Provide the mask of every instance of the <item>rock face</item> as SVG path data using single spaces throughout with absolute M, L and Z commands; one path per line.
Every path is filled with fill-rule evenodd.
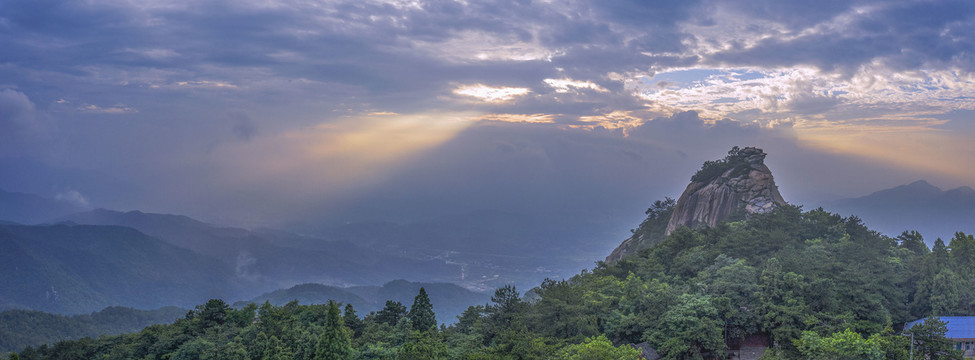
M 705 181 L 695 181 L 690 183 L 678 200 L 675 208 L 666 228 L 665 234 L 669 234 L 681 226 L 696 228 L 707 226 L 714 226 L 739 211 L 743 211 L 746 217 L 751 214 L 768 212 L 776 206 L 787 205 L 778 190 L 770 170 L 764 163 L 765 153 L 759 148 L 747 147 L 738 151 L 738 157 L 742 162 L 726 170 L 718 177 Z
M 640 226 L 631 237 L 625 240 L 606 258 L 606 262 L 615 262 L 627 255 L 652 246 L 661 241 L 680 226 L 695 228 L 714 226 L 729 218 L 767 212 L 786 203 L 779 192 L 769 168 L 764 164 L 765 153 L 760 149 L 752 147 L 740 149 L 734 148 L 724 160 L 709 162 L 695 176 L 675 204 L 669 198 L 667 203 L 654 204 L 655 211 L 648 210 L 649 217 Z

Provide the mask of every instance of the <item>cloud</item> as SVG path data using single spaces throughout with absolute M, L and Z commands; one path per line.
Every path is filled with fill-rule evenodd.
M 419 40 L 414 43 L 414 47 L 432 57 L 455 63 L 497 62 L 508 61 L 518 62 L 539 60 L 550 61 L 555 57 L 561 55 L 561 51 L 547 48 L 536 41 L 530 42 L 523 41 L 514 35 L 504 35 L 467 30 L 455 34 L 445 41 L 429 41 Z
M 5 134 L 3 137 L 12 137 L 21 132 L 32 130 L 35 126 L 35 105 L 24 93 L 10 89 L 4 89 L 0 91 L 0 133 Z
M 517 97 L 525 95 L 529 93 L 530 89 L 526 88 L 510 87 L 493 87 L 481 84 L 476 84 L 472 85 L 463 85 L 456 88 L 453 92 L 456 94 L 476 98 L 482 101 L 493 103 L 501 103 L 513 100 Z
M 560 79 L 544 79 L 543 81 L 548 85 L 555 89 L 559 93 L 567 93 L 571 91 L 588 89 L 598 92 L 608 92 L 608 90 L 597 84 L 590 81 L 579 81 L 566 78 Z
M 211 81 L 203 80 L 201 81 L 180 81 L 175 83 L 175 86 L 179 87 L 194 88 L 209 88 L 218 89 L 222 88 L 231 89 L 236 89 L 239 87 L 231 83 L 216 81 Z
M 171 49 L 153 48 L 151 49 L 124 49 L 127 51 L 144 56 L 144 57 L 155 60 L 164 60 L 176 57 L 180 55 L 179 53 Z
M 593 129 L 597 127 L 610 130 L 622 129 L 624 135 L 628 129 L 639 127 L 645 123 L 646 119 L 635 116 L 630 112 L 618 110 L 605 114 L 590 116 L 581 116 L 578 120 L 584 123 L 595 123 L 591 125 L 572 125 L 574 128 Z
M 85 104 L 77 108 L 78 111 L 86 113 L 111 114 L 129 114 L 138 113 L 138 110 L 132 107 L 120 104 L 115 105 L 107 107 L 101 107 L 96 105 L 90 104 Z
M 780 32 L 764 32 L 760 40 L 749 43 L 737 43 L 727 40 L 722 44 L 710 45 L 714 54 L 710 57 L 716 62 L 733 65 L 740 64 L 780 67 L 811 65 L 823 70 L 851 76 L 863 66 L 879 63 L 894 70 L 940 69 L 957 68 L 966 71 L 975 70 L 972 64 L 970 50 L 975 43 L 970 35 L 975 14 L 975 6 L 966 1 L 937 1 L 933 2 L 876 2 L 861 4 L 830 3 L 824 11 L 812 11 L 813 16 L 806 21 L 796 21 L 797 14 L 805 14 L 791 9 L 792 5 L 778 13 L 790 13 L 789 17 L 771 16 L 758 19 L 792 27 Z M 745 14 L 762 15 L 754 11 L 755 7 L 744 6 Z M 741 35 L 733 31 L 729 36 Z M 810 23 L 814 18 L 821 22 Z
M 476 120 L 483 121 L 495 121 L 517 123 L 554 124 L 556 115 L 552 114 L 487 114 L 475 118 Z
M 55 195 L 55 200 L 56 200 L 68 203 L 84 208 L 89 208 L 90 206 L 88 199 L 76 190 L 70 189 L 63 192 L 61 192 Z

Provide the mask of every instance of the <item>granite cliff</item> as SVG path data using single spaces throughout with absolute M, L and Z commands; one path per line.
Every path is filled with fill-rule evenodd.
M 647 211 L 648 217 L 637 230 L 606 258 L 606 262 L 612 262 L 620 259 L 624 256 L 655 244 L 681 226 L 693 228 L 712 227 L 723 221 L 735 218 L 746 218 L 752 214 L 768 212 L 777 206 L 787 205 L 778 190 L 770 170 L 763 162 L 767 154 L 760 149 L 753 147 L 740 148 L 734 147 L 723 160 L 707 161 L 697 173 L 692 177 L 691 182 L 675 203 L 670 199 L 664 202 L 658 202 Z

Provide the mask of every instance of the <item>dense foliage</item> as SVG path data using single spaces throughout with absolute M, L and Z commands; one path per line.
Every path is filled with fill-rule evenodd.
M 339 319 L 339 304 L 301 306 L 294 302 L 280 307 L 267 304 L 234 309 L 214 299 L 172 325 L 151 327 L 135 334 L 67 342 L 23 350 L 21 359 L 93 359 L 97 358 L 170 359 L 527 359 L 634 359 L 635 352 L 625 344 L 646 343 L 668 359 L 690 359 L 723 356 L 725 349 L 739 343 L 749 335 L 766 337 L 772 347 L 765 357 L 782 359 L 823 358 L 908 359 L 909 338 L 898 334 L 904 322 L 932 315 L 972 315 L 975 310 L 975 238 L 958 232 L 947 245 L 939 239 L 930 251 L 917 232 L 907 232 L 896 238 L 885 237 L 866 228 L 857 217 L 843 218 L 820 209 L 804 212 L 799 207 L 783 207 L 769 213 L 707 229 L 679 229 L 659 243 L 612 264 L 599 263 L 595 268 L 563 281 L 547 280 L 522 296 L 511 285 L 497 290 L 488 304 L 468 308 L 453 326 L 430 327 L 431 309 L 424 291 L 417 295 L 409 311 L 404 304 L 390 300 L 383 309 L 359 318 L 350 306 Z M 918 348 L 933 359 L 956 358 L 936 320 L 914 329 Z
M 694 182 L 709 182 L 717 178 L 730 169 L 736 169 L 728 177 L 733 178 L 746 174 L 749 169 L 747 163 L 745 156 L 741 154 L 741 150 L 738 146 L 734 146 L 728 153 L 724 159 L 716 160 L 709 160 L 704 162 L 701 169 L 694 174 L 691 179 Z

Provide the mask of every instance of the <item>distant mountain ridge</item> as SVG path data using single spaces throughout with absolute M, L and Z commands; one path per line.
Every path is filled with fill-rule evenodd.
M 930 246 L 937 237 L 947 241 L 958 231 L 969 233 L 975 232 L 975 190 L 968 186 L 964 186 L 948 190 L 944 190 L 923 180 L 919 180 L 912 183 L 874 192 L 865 196 L 828 202 L 821 205 L 827 210 L 846 215 L 855 215 L 861 218 L 868 226 L 889 236 L 896 236 L 906 230 L 918 230 Z
M 174 245 L 216 258 L 232 267 L 239 280 L 254 288 L 255 294 L 299 283 L 310 282 L 343 285 L 383 282 L 396 275 L 417 279 L 447 281 L 460 276 L 460 268 L 437 260 L 388 254 L 357 246 L 347 241 L 329 241 L 319 238 L 309 238 L 283 232 L 262 231 L 258 232 L 237 228 L 215 226 L 181 215 L 147 213 L 139 211 L 122 212 L 102 209 L 64 216 L 56 221 L 102 225 L 113 225 L 130 227 L 159 238 Z
M 188 307 L 211 298 L 233 297 L 237 284 L 231 268 L 216 260 L 167 243 L 127 227 L 59 224 L 55 225 L 0 225 L 0 282 L 0 309 L 25 308 L 67 314 L 85 313 L 114 305 L 121 305 L 145 309 L 174 305 Z
M 86 210 L 84 207 L 69 202 L 56 200 L 41 196 L 32 194 L 16 192 L 11 192 L 0 189 L 0 220 L 5 220 L 25 224 L 37 224 L 58 217 Z
M 343 288 L 319 284 L 302 284 L 286 289 L 278 290 L 264 294 L 247 301 L 236 302 L 234 306 L 241 307 L 248 303 L 262 303 L 266 301 L 274 305 L 280 306 L 294 300 L 301 304 L 322 304 L 332 300 L 352 305 L 360 316 L 365 316 L 368 312 L 382 310 L 386 300 L 397 301 L 409 307 L 421 287 L 425 289 L 429 296 L 439 323 L 453 323 L 457 317 L 470 306 L 487 303 L 491 298 L 488 294 L 471 291 L 452 283 L 434 283 L 412 282 L 404 280 L 394 280 L 379 286 L 356 286 Z

